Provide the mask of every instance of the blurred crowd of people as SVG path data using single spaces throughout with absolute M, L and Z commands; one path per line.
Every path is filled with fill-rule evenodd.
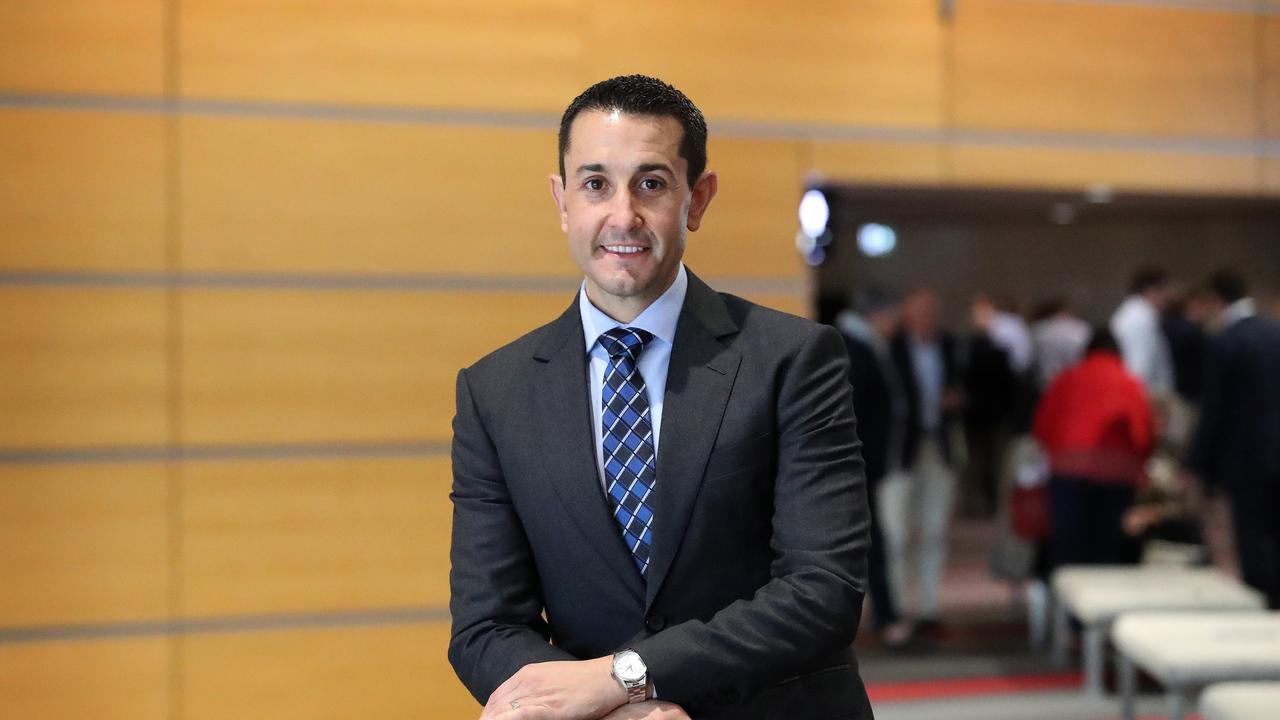
M 885 288 L 860 289 L 851 306 L 826 301 L 819 312 L 846 337 L 873 517 L 869 586 L 875 628 L 886 646 L 905 645 L 939 626 L 939 593 L 947 559 L 947 531 L 953 512 L 971 518 L 998 518 L 1005 533 L 998 542 L 1018 544 L 1022 553 L 995 552 L 1008 576 L 1043 580 L 1057 565 L 1154 561 L 1209 562 L 1200 526 L 1207 493 L 1227 496 L 1242 580 L 1267 595 L 1271 607 L 1280 609 L 1280 321 L 1260 310 L 1240 273 L 1222 269 L 1197 288 L 1178 285 L 1157 267 L 1136 270 L 1127 294 L 1105 324 L 1090 325 L 1063 299 L 1046 300 L 1028 314 L 985 294 L 971 299 L 968 328 L 953 334 L 939 325 L 939 299 L 932 289 L 920 286 L 900 296 Z

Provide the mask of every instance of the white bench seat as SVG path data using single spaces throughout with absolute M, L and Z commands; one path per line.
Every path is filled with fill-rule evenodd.
M 1091 693 L 1101 694 L 1106 637 L 1112 623 L 1122 614 L 1141 611 L 1260 611 L 1264 606 L 1263 596 L 1233 578 L 1213 568 L 1189 568 L 1169 566 L 1127 566 L 1068 567 L 1056 571 L 1052 581 L 1054 609 L 1053 644 L 1055 661 L 1066 664 L 1070 617 L 1078 619 L 1084 628 L 1084 688 Z
M 1137 667 L 1145 671 L 1167 689 L 1171 720 L 1182 718 L 1186 697 L 1211 684 L 1226 681 L 1280 681 L 1280 613 L 1203 612 L 1151 613 L 1124 614 L 1112 627 L 1111 638 L 1120 659 L 1120 684 L 1125 717 L 1132 718 Z M 1273 706 L 1273 718 L 1280 717 L 1280 706 Z
M 1275 720 L 1280 714 L 1280 681 L 1274 682 L 1234 682 L 1213 684 L 1201 694 L 1200 711 L 1205 720 Z

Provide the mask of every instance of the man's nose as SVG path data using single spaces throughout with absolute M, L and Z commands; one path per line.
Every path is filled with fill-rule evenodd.
M 637 199 L 630 189 L 621 189 L 614 195 L 610 215 L 610 226 L 626 230 L 630 230 L 640 226 L 642 222 Z

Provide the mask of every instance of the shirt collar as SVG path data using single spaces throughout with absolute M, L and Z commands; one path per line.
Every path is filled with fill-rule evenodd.
M 1240 321 L 1256 314 L 1256 305 L 1252 299 L 1246 297 L 1235 302 L 1226 308 L 1222 315 L 1221 326 L 1224 329 Z
M 681 263 L 676 277 L 671 286 L 638 316 L 626 326 L 645 330 L 669 344 L 673 344 L 676 328 L 687 290 L 688 282 L 685 266 Z M 586 282 L 584 279 L 579 292 L 579 308 L 582 322 L 586 352 L 590 352 L 601 334 L 613 328 L 625 325 L 607 315 L 592 304 L 586 295 Z

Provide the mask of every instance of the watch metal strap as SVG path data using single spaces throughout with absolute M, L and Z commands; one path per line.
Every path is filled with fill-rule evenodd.
M 627 698 L 628 704 L 644 702 L 648 699 L 648 682 L 641 682 L 634 684 L 626 684 Z

